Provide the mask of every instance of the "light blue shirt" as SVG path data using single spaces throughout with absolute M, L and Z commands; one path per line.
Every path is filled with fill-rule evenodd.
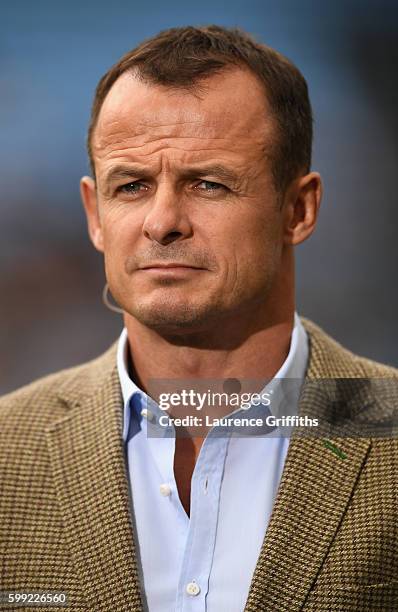
M 189 518 L 180 501 L 174 474 L 175 430 L 164 437 L 148 437 L 148 419 L 141 414 L 141 409 L 150 407 L 149 415 L 151 427 L 164 412 L 129 377 L 127 364 L 128 346 L 127 332 L 124 328 L 119 340 L 117 362 L 124 404 L 124 424 L 123 437 L 132 496 L 136 546 L 142 585 L 150 612 L 243 612 L 253 574 L 265 535 L 284 464 L 290 438 L 266 435 L 238 437 L 231 435 L 217 435 L 217 427 L 211 428 L 202 445 L 192 474 L 190 514 Z M 295 322 L 288 356 L 273 380 L 263 389 L 275 391 L 269 410 L 272 415 L 278 412 L 278 379 L 304 379 L 308 359 L 308 338 L 296 312 Z M 289 414 L 296 414 L 300 387 L 296 384 L 296 392 L 290 395 Z M 265 407 L 251 407 L 243 415 L 249 417 Z

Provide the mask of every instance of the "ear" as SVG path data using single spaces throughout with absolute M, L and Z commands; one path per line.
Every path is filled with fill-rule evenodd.
M 284 199 L 284 244 L 297 245 L 303 242 L 311 235 L 315 228 L 318 216 L 322 193 L 322 183 L 319 173 L 312 172 L 304 176 L 300 177 L 291 184 L 288 189 Z
M 80 182 L 80 192 L 86 215 L 89 234 L 91 240 L 94 246 L 98 251 L 102 252 L 104 251 L 103 242 L 103 236 L 101 222 L 98 209 L 96 186 L 94 179 L 88 176 L 83 176 Z

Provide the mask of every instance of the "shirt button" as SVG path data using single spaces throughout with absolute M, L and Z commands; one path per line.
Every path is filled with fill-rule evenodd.
M 149 421 L 152 421 L 154 416 L 152 412 L 148 409 L 147 408 L 143 408 L 141 411 L 141 415 Z
M 196 582 L 192 581 L 193 582 L 188 583 L 186 587 L 186 590 L 189 595 L 195 596 L 199 594 L 200 592 L 200 588 L 198 584 Z
M 160 488 L 160 493 L 164 496 L 169 496 L 171 493 L 171 487 L 166 483 L 164 483 L 160 485 L 159 490 Z

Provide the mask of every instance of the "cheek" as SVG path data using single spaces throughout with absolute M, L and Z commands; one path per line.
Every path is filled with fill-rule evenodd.
M 275 214 L 266 216 L 262 210 L 260 213 L 255 215 L 248 215 L 242 214 L 234 220 L 230 219 L 224 224 L 224 230 L 220 238 L 220 246 L 225 245 L 233 256 L 239 261 L 249 266 L 262 259 L 266 260 L 280 251 L 282 240 L 281 224 L 279 216 Z
M 135 234 L 125 225 L 107 227 L 104 233 L 104 265 L 107 278 L 115 285 L 124 284 L 127 278 L 126 263 L 129 257 L 136 252 L 136 241 Z
M 118 214 L 118 211 L 113 211 L 103 216 L 103 236 L 105 256 L 109 259 L 122 257 L 125 254 L 131 254 L 140 235 L 140 227 L 137 221 L 125 214 Z

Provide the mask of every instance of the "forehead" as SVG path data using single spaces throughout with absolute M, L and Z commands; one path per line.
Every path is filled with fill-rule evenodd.
M 265 148 L 272 135 L 272 123 L 270 111 L 263 86 L 254 74 L 244 68 L 232 67 L 200 81 L 199 86 L 191 91 L 144 82 L 130 73 L 124 73 L 114 84 L 104 100 L 93 136 L 92 149 L 95 158 L 110 157 L 115 150 L 119 152 L 130 149 L 137 151 L 149 145 L 182 148 L 189 150 L 219 147 L 233 151 L 243 147 Z

